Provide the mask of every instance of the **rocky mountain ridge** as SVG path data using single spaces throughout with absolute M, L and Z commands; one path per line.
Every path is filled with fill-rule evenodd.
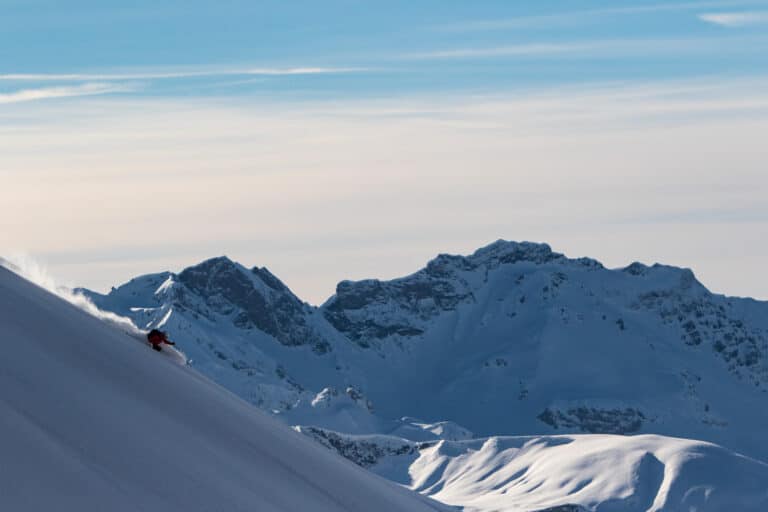
M 266 268 L 246 268 L 221 256 L 175 274 L 167 272 L 137 278 L 104 295 L 84 291 L 99 307 L 131 318 L 139 327 L 167 329 L 190 356 L 195 367 L 248 400 L 292 423 L 360 434 L 408 431 L 420 440 L 440 438 L 412 425 L 451 420 L 480 435 L 558 433 L 659 433 L 711 440 L 768 459 L 768 450 L 748 436 L 756 428 L 768 428 L 768 303 L 711 294 L 688 269 L 636 263 L 614 271 L 589 258 L 570 259 L 543 244 L 498 241 L 467 256 L 440 255 L 414 274 L 390 281 L 372 280 L 340 282 L 334 295 L 319 308 L 304 303 Z M 404 416 L 423 418 L 415 423 L 401 420 Z

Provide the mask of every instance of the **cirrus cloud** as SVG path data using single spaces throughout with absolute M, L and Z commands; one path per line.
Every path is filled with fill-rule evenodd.
M 133 84 L 99 83 L 85 83 L 74 86 L 64 86 L 37 88 L 24 89 L 6 93 L 0 93 L 0 104 L 7 104 L 49 99 L 85 96 L 90 96 L 135 91 L 138 87 Z
M 151 80 L 197 78 L 223 76 L 272 76 L 309 75 L 358 72 L 367 70 L 363 68 L 353 68 L 349 67 L 341 68 L 315 67 L 294 67 L 290 68 L 197 68 L 164 70 L 160 69 L 153 69 L 124 72 L 92 73 L 68 73 L 64 74 L 50 73 L 16 73 L 0 74 L 0 81 L 12 81 L 23 82 L 92 81 Z
M 758 25 L 768 25 L 768 11 L 753 11 L 751 12 L 733 12 L 711 13 L 700 14 L 699 19 L 706 22 L 727 27 L 740 27 Z

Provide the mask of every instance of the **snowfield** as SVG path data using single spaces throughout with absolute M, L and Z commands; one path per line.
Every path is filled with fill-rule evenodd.
M 705 442 L 651 435 L 626 436 L 610 435 L 539 436 L 529 437 L 495 437 L 483 439 L 418 443 L 385 436 L 353 436 L 304 427 L 300 431 L 375 472 L 447 504 L 463 506 L 466 512 L 521 511 L 555 510 L 559 511 L 628 512 L 712 512 L 723 511 L 760 512 L 768 510 L 768 465 Z
M 468 511 L 517 510 L 540 510 L 567 505 L 581 505 L 587 510 L 621 512 L 649 511 L 731 511 L 755 512 L 768 510 L 768 465 L 741 456 L 715 445 L 695 441 L 648 435 L 634 436 L 582 435 L 526 438 L 493 438 L 461 443 L 445 441 L 426 451 L 410 467 L 411 487 L 445 503 L 464 505 Z
M 159 356 L 147 346 L 8 271 L 0 267 L 0 455 L 0 509 L 11 511 L 129 511 L 390 512 L 394 511 L 423 512 L 445 510 L 430 500 L 363 470 L 271 418 L 189 368 Z

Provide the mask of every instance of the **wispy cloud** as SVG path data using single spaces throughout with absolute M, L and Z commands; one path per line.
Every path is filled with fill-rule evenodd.
M 768 42 L 768 38 L 746 37 L 711 38 L 671 38 L 649 39 L 614 39 L 561 42 L 555 43 L 533 43 L 488 47 L 447 49 L 406 54 L 399 57 L 408 60 L 452 59 L 461 59 L 507 57 L 541 57 L 550 56 L 554 57 L 577 56 L 592 58 L 618 56 L 625 57 L 677 53 L 696 53 L 718 51 L 733 43 L 740 44 L 748 43 L 763 45 Z
M 482 240 L 507 233 L 515 237 L 555 240 L 557 245 L 588 243 L 616 253 L 619 262 L 629 250 L 648 250 L 648 260 L 675 246 L 683 229 L 690 252 L 676 257 L 696 263 L 701 254 L 716 254 L 718 245 L 735 246 L 767 226 L 750 209 L 766 212 L 765 133 L 768 128 L 768 78 L 733 82 L 717 76 L 705 81 L 554 86 L 493 97 L 460 94 L 452 97 L 431 91 L 410 97 L 366 98 L 276 104 L 259 100 L 198 101 L 194 98 L 122 97 L 110 100 L 26 104 L 0 121 L 0 247 L 23 247 L 37 254 L 71 254 L 51 262 L 82 285 L 105 286 L 120 278 L 170 267 L 180 268 L 219 251 L 245 261 L 279 262 L 278 271 L 313 301 L 321 302 L 339 279 L 367 276 L 366 257 L 397 247 L 383 274 L 403 274 L 412 266 L 413 252 L 460 243 L 477 246 Z M 626 230 L 604 220 L 708 210 L 725 210 L 724 216 L 702 225 L 680 218 L 673 227 L 667 220 Z M 722 286 L 741 293 L 758 294 L 749 279 L 735 289 L 732 260 L 721 269 Z M 768 244 L 760 239 L 750 258 L 737 262 L 747 273 L 760 271 Z M 325 227 L 314 248 L 324 255 L 310 270 L 301 249 L 316 238 L 318 223 Z M 145 196 L 150 183 L 153 195 L 174 198 L 172 202 L 149 201 L 136 208 L 136 200 Z M 282 214 L 272 222 L 245 222 L 241 219 L 267 218 L 279 209 Z M 733 204 L 745 209 L 743 221 L 734 221 Z M 397 211 L 381 215 L 397 196 Z M 114 259 L 93 260 L 100 251 L 107 251 Z M 573 244 L 574 253 L 589 252 Z
M 0 93 L 0 104 L 5 104 L 16 103 L 47 99 L 100 95 L 114 93 L 135 91 L 137 89 L 136 85 L 132 84 L 98 83 L 87 83 L 75 86 L 48 87 L 42 88 L 24 89 L 8 93 Z
M 432 59 L 473 58 L 494 57 L 537 56 L 542 55 L 572 53 L 599 48 L 600 44 L 594 43 L 532 43 L 530 44 L 523 44 L 493 47 L 449 49 L 408 54 L 402 56 L 407 59 L 425 60 Z
M 504 30 L 550 28 L 582 24 L 586 21 L 612 15 L 626 15 L 714 8 L 754 4 L 755 2 L 747 0 L 743 2 L 709 1 L 670 3 L 663 3 L 594 9 L 587 9 L 576 11 L 548 14 L 516 17 L 501 19 L 468 21 L 436 27 L 443 30 L 462 32 Z
M 710 13 L 700 14 L 699 17 L 703 21 L 727 27 L 739 27 L 757 25 L 768 25 L 768 11 L 752 11 L 750 12 L 734 12 Z
M 296 67 L 287 68 L 200 68 L 165 70 L 154 69 L 131 72 L 97 73 L 74 73 L 66 74 L 44 73 L 20 73 L 0 74 L 0 81 L 24 81 L 35 82 L 48 81 L 52 82 L 61 81 L 107 81 L 175 79 L 226 76 L 270 76 L 303 75 L 359 72 L 367 70 L 363 68 Z

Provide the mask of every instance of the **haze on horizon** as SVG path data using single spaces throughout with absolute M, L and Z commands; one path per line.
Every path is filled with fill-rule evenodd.
M 7 0 L 0 29 L 0 256 L 22 251 L 46 263 L 54 274 L 71 284 L 103 290 L 141 273 L 176 270 L 223 253 L 246 265 L 267 266 L 305 300 L 322 303 L 341 279 L 388 278 L 415 272 L 439 252 L 468 253 L 499 238 L 545 242 L 569 256 L 591 256 L 614 268 L 636 260 L 690 267 L 713 292 L 767 299 L 768 193 L 768 1 L 714 1 L 446 2 L 434 0 L 373 5 L 345 1 L 280 3 L 237 0 L 221 5 L 200 1 L 152 3 L 142 0 L 127 8 L 94 1 Z

